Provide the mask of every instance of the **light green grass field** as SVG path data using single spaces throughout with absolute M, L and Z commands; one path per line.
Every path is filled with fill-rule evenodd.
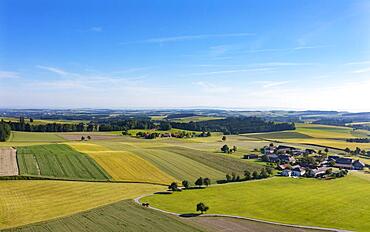
M 139 206 L 131 200 L 125 200 L 115 203 L 66 217 L 16 228 L 5 230 L 3 230 L 8 232 L 15 231 L 23 232 L 30 231 L 48 232 L 49 231 L 71 231 L 75 232 L 86 231 L 101 231 L 105 232 L 120 231 L 142 231 L 151 232 L 174 231 L 182 231 L 187 232 L 202 231 L 187 221 L 150 209 Z
M 12 142 L 57 142 L 66 141 L 56 133 L 42 132 L 12 132 L 12 135 L 9 141 Z
M 72 214 L 115 202 L 126 199 L 131 199 L 141 195 L 163 190 L 162 186 L 143 184 L 101 183 L 65 181 L 55 181 L 39 180 L 28 181 L 19 180 L 15 181 L 0 181 L 0 229 L 18 226 L 52 219 L 58 217 L 67 216 Z
M 327 227 L 359 231 L 370 231 L 370 176 L 362 173 L 353 173 L 346 177 L 328 181 L 304 178 L 298 179 L 278 177 L 260 181 L 254 181 L 235 184 L 219 185 L 200 190 L 193 190 L 178 192 L 168 195 L 162 195 L 158 194 L 144 198 L 143 201 L 148 202 L 153 206 L 165 210 L 178 213 L 195 213 L 195 207 L 197 203 L 203 202 L 210 207 L 209 213 L 214 213 L 243 216 L 271 221 L 293 224 Z
M 70 179 L 99 180 L 107 180 L 111 178 L 95 161 L 88 156 L 74 150 L 69 146 L 62 144 L 50 144 L 48 145 L 39 145 L 17 148 L 17 158 L 19 169 L 21 175 L 28 175 L 50 177 Z

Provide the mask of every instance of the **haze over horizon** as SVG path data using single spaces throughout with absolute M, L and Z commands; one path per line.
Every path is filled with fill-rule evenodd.
M 364 0 L 288 1 L 211 1 L 87 1 L 35 1 L 5 0 L 0 2 L 0 99 L 0 108 L 190 108 L 194 107 L 256 109 L 341 110 L 355 112 L 370 111 L 370 105 L 366 104 L 370 97 L 370 2 Z

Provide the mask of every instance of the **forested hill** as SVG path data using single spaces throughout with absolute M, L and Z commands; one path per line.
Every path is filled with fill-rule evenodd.
M 295 128 L 294 123 L 277 123 L 269 121 L 264 121 L 263 119 L 255 117 L 230 117 L 230 118 L 214 120 L 207 121 L 193 122 L 185 123 L 171 122 L 171 127 L 185 130 L 202 131 L 222 132 L 225 134 L 236 134 L 249 133 L 268 132 L 288 130 L 294 130 Z

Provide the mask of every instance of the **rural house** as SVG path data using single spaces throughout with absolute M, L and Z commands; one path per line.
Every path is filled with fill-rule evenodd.
M 243 158 L 246 159 L 257 159 L 258 157 L 258 155 L 256 154 L 247 154 L 249 155 L 244 155 Z

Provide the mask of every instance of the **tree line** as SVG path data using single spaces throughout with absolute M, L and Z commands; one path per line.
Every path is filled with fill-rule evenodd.
M 8 123 L 5 123 L 2 119 L 0 122 L 0 141 L 5 141 L 9 138 L 11 133 L 11 129 Z
M 231 117 L 229 118 L 221 119 L 205 121 L 184 123 L 176 122 L 171 122 L 171 127 L 179 129 L 197 131 L 204 131 L 221 132 L 225 134 L 237 134 L 246 133 L 267 132 L 287 130 L 294 130 L 295 128 L 294 123 L 278 123 L 267 121 L 257 117 Z

